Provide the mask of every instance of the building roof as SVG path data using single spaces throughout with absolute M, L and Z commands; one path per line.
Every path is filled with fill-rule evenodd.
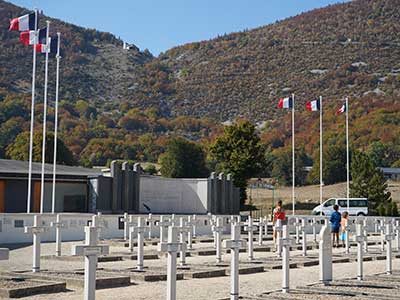
M 72 166 L 56 165 L 56 175 L 65 176 L 76 176 L 82 177 L 95 176 L 102 175 L 102 171 L 98 169 L 94 169 Z M 28 161 L 9 160 L 5 159 L 0 159 L 0 174 L 28 174 L 28 170 L 29 166 Z M 36 175 L 41 174 L 41 163 L 33 162 L 32 165 L 32 174 Z M 46 163 L 44 170 L 46 175 L 53 175 L 53 164 Z
M 393 174 L 400 174 L 400 168 L 380 168 L 384 174 L 385 173 L 388 174 L 388 173 Z

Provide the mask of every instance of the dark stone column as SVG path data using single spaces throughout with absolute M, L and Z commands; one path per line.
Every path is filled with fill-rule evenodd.
M 132 194 L 133 194 L 132 209 L 134 212 L 138 213 L 140 209 L 140 183 L 141 167 L 139 163 L 135 163 L 133 167 L 132 180 L 133 187 Z
M 122 209 L 122 186 L 123 188 L 122 182 L 123 178 L 122 174 L 121 165 L 116 161 L 112 161 L 111 166 L 111 176 L 113 179 L 112 201 L 112 211 L 113 213 L 117 213 L 121 211 Z
M 226 181 L 224 173 L 220 173 L 218 177 L 219 187 L 218 207 L 218 213 L 221 214 L 225 214 L 226 212 Z

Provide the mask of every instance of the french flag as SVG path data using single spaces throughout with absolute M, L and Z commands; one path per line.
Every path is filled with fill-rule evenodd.
M 25 31 L 34 30 L 35 28 L 35 13 L 32 13 L 16 18 L 10 20 L 10 25 L 9 30 L 12 31 Z
M 341 107 L 337 110 L 335 115 L 339 115 L 346 112 L 347 108 L 346 107 L 346 103 L 344 102 Z
M 285 97 L 287 98 L 283 98 L 279 99 L 278 106 L 278 108 L 288 109 L 293 108 L 293 101 L 292 97 Z
M 49 51 L 47 51 L 51 54 L 56 54 L 57 52 L 58 40 L 57 36 L 56 38 L 49 38 Z M 36 44 L 36 51 L 39 53 L 46 53 L 46 44 Z
M 308 101 L 306 104 L 306 109 L 309 111 L 319 111 L 320 109 L 320 100 L 318 99 L 316 100 Z
M 20 33 L 20 42 L 24 45 L 31 45 L 35 44 L 35 31 L 33 30 L 29 30 L 31 31 L 24 31 Z M 43 40 L 45 43 L 46 35 L 46 28 L 42 29 L 41 28 L 38 32 L 38 42 L 36 43 L 43 43 Z

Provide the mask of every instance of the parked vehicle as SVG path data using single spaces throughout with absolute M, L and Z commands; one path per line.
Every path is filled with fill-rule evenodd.
M 339 208 L 339 212 L 348 211 L 349 215 L 356 216 L 367 216 L 369 211 L 368 208 L 368 202 L 367 198 L 349 198 L 349 212 L 348 209 L 347 202 L 347 198 L 331 198 L 322 203 L 322 208 L 320 204 L 314 208 L 312 212 L 313 215 L 320 215 L 322 209 L 322 215 L 330 216 L 333 211 L 333 206 L 338 204 Z

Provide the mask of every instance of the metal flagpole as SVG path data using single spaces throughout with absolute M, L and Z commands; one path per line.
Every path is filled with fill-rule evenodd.
M 295 185 L 295 146 L 294 122 L 295 101 L 295 96 L 296 95 L 292 94 L 292 214 L 295 215 L 295 191 L 294 193 Z
M 320 96 L 320 197 L 321 217 L 322 215 L 322 205 L 323 187 L 323 151 L 322 132 L 322 117 L 323 115 L 322 96 Z
M 54 215 L 55 211 L 55 201 L 56 179 L 56 173 L 57 151 L 57 144 L 58 122 L 58 111 L 59 89 L 59 75 L 60 53 L 60 38 L 61 34 L 59 31 L 57 34 L 58 38 L 57 43 L 57 53 L 56 57 L 57 61 L 56 70 L 56 85 L 55 106 L 55 115 L 54 136 L 54 142 L 53 163 L 53 172 L 52 193 L 52 212 Z
M 30 132 L 29 155 L 29 160 L 28 181 L 27 204 L 27 213 L 30 213 L 31 199 L 32 172 L 33 149 L 33 144 L 34 122 L 34 117 L 35 95 L 35 86 L 36 64 L 36 46 L 38 37 L 37 35 L 38 11 L 39 10 L 35 9 L 35 24 L 34 37 L 33 56 L 32 79 L 32 84 L 31 107 L 31 113 Z
M 43 126 L 42 149 L 42 157 L 41 180 L 41 192 L 40 213 L 43 213 L 44 205 L 44 183 L 45 155 L 46 137 L 46 133 L 47 111 L 47 96 L 48 74 L 48 68 L 49 44 L 49 33 L 50 21 L 46 21 L 47 26 L 46 31 L 46 48 L 45 69 L 45 73 L 44 96 L 44 107 Z
M 349 159 L 349 122 L 348 118 L 349 112 L 348 101 L 348 97 L 345 98 L 345 102 L 346 126 L 346 159 L 347 179 L 347 188 L 346 186 L 347 192 L 347 210 L 349 214 L 349 195 L 350 189 L 349 185 L 350 179 L 349 168 L 350 170 Z

